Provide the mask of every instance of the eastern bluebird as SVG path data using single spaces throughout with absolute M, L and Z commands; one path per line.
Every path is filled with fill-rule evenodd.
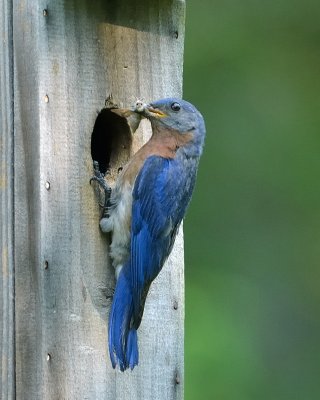
M 159 273 L 172 249 L 179 226 L 184 216 L 191 197 L 195 182 L 199 159 L 201 155 L 205 136 L 205 125 L 201 115 L 194 106 L 183 100 L 172 98 L 166 98 L 147 105 L 138 101 L 135 107 L 135 112 L 150 120 L 152 128 L 152 137 L 129 161 L 122 171 L 112 191 L 106 184 L 102 176 L 97 169 L 95 179 L 103 186 L 108 197 L 106 213 L 99 223 L 103 232 L 112 232 L 112 242 L 110 246 L 110 254 L 116 271 L 117 281 L 109 318 L 109 351 L 113 369 L 118 363 L 121 370 L 132 369 L 138 364 L 137 330 L 140 326 L 147 294 L 152 282 Z

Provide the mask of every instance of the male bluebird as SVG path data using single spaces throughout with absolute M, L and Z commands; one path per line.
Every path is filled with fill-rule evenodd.
M 150 120 L 152 128 L 152 137 L 131 159 L 123 169 L 111 193 L 98 170 L 94 178 L 103 186 L 110 197 L 107 202 L 108 206 L 105 216 L 99 223 L 103 232 L 112 232 L 112 242 L 110 246 L 110 254 L 116 271 L 117 281 L 109 318 L 109 351 L 113 369 L 118 363 L 122 372 L 129 367 L 133 369 L 138 363 L 137 330 L 140 326 L 147 294 L 152 282 L 159 273 L 172 249 L 178 229 L 190 200 L 195 182 L 198 164 L 202 151 L 205 135 L 205 125 L 201 115 L 194 106 L 183 100 L 172 98 L 166 98 L 148 105 L 141 102 L 136 103 L 135 111 Z

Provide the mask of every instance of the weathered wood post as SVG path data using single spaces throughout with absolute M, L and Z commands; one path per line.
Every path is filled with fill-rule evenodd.
M 183 399 L 183 334 L 184 304 L 183 245 L 180 233 L 172 254 L 161 274 L 153 284 L 147 301 L 144 319 L 139 330 L 140 365 L 131 372 L 122 373 L 111 368 L 107 349 L 107 318 L 114 281 L 114 272 L 108 261 L 108 239 L 99 230 L 99 209 L 95 192 L 88 182 L 92 174 L 91 137 L 97 116 L 109 94 L 126 106 L 133 104 L 136 95 L 150 100 L 168 96 L 181 96 L 185 5 L 183 0 L 93 0 L 60 0 L 52 1 L 16 0 L 0 0 L 0 70 L 1 88 L 0 191 L 1 213 L 0 326 L 1 382 L 0 399 L 93 399 Z M 146 121 L 126 144 L 131 149 L 111 148 L 111 157 L 120 160 L 143 143 L 151 132 Z M 109 126 L 99 128 L 101 136 L 110 134 L 114 121 Z

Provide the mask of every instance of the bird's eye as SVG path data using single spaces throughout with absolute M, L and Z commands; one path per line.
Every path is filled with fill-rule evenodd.
M 171 109 L 176 112 L 177 112 L 181 109 L 181 105 L 179 103 L 175 102 L 171 104 Z

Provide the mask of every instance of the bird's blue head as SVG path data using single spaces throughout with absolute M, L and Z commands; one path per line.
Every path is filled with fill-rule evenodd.
M 181 133 L 182 134 L 192 132 L 194 137 L 193 142 L 202 148 L 205 135 L 205 126 L 203 118 L 199 111 L 190 103 L 181 99 L 175 98 L 166 98 L 147 104 L 137 102 L 136 110 L 150 120 L 153 127 L 165 128 L 172 129 Z

